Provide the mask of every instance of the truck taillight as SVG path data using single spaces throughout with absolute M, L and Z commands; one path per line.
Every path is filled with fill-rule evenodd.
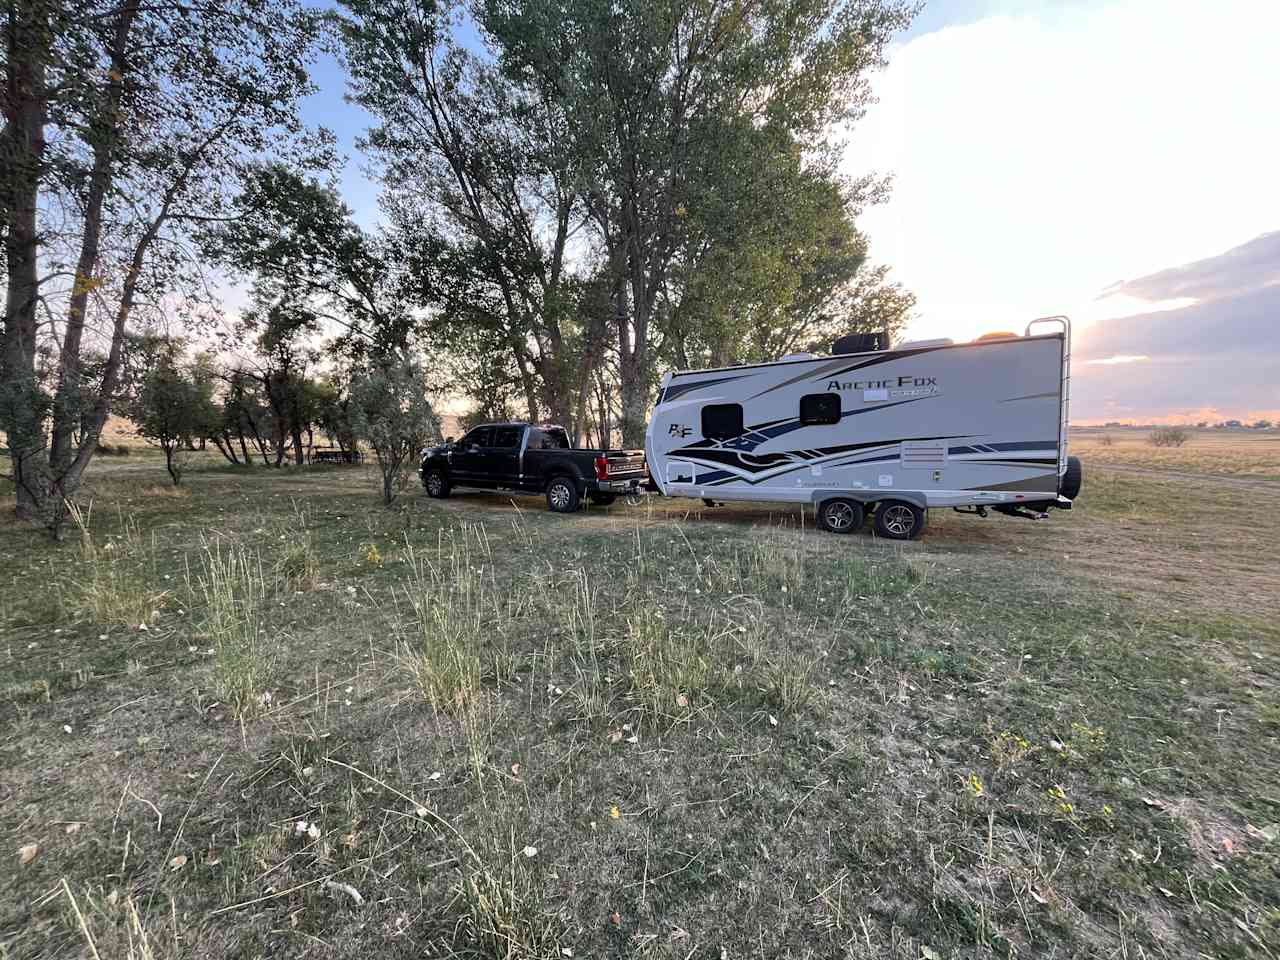
M 607 458 L 603 456 L 597 456 L 594 461 L 595 472 L 597 480 L 603 481 L 609 479 L 609 466 Z

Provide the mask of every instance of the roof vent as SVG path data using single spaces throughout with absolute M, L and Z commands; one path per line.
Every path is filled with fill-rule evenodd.
M 889 337 L 887 331 L 878 331 L 871 333 L 854 333 L 841 337 L 834 342 L 832 349 L 833 355 L 853 354 L 884 351 L 889 349 Z

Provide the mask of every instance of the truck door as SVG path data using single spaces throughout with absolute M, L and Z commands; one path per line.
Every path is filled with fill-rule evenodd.
M 464 436 L 450 453 L 450 473 L 455 482 L 462 485 L 482 485 L 482 469 L 485 452 L 490 445 L 493 428 L 488 426 L 482 426 L 474 429 Z
M 480 479 L 486 486 L 499 487 L 515 487 L 518 483 L 520 446 L 524 428 L 516 426 L 497 426 L 492 428 L 492 434 L 489 445 L 481 454 Z

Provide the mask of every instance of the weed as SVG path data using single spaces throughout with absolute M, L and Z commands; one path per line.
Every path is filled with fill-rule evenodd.
M 992 759 L 998 770 L 1002 771 L 1014 768 L 1034 752 L 1036 748 L 1027 740 L 1006 730 L 990 736 L 989 745 Z

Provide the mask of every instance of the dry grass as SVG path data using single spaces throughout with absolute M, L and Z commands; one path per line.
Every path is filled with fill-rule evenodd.
M 1087 471 L 1089 464 L 1112 464 L 1213 475 L 1280 479 L 1280 432 L 1224 431 L 1186 429 L 1187 439 L 1181 446 L 1156 446 L 1149 442 L 1150 431 L 1110 429 L 1104 433 L 1096 429 L 1078 428 L 1071 432 L 1071 452 L 1083 459 Z
M 1252 531 L 1213 529 L 1212 516 L 1233 501 L 1224 490 L 1090 471 L 1077 510 L 1047 523 L 937 515 L 925 540 L 903 546 L 813 533 L 797 514 L 753 505 L 709 510 L 669 500 L 562 517 L 492 494 L 380 507 L 354 471 L 191 471 L 191 500 L 136 499 L 136 464 L 112 464 L 97 484 L 103 505 L 87 523 L 99 559 L 118 550 L 117 572 L 174 598 L 147 632 L 91 623 L 28 589 L 32 581 L 70 587 L 93 569 L 73 552 L 2 527 L 0 545 L 21 569 L 0 579 L 4 777 L 0 825 L 15 847 L 38 844 L 38 857 L 0 862 L 0 956 L 178 956 L 560 957 L 835 956 L 1264 956 L 1280 932 L 1276 709 L 1278 511 L 1264 511 Z M 248 660 L 209 654 L 219 636 Z M 225 704 L 248 705 L 239 723 Z

